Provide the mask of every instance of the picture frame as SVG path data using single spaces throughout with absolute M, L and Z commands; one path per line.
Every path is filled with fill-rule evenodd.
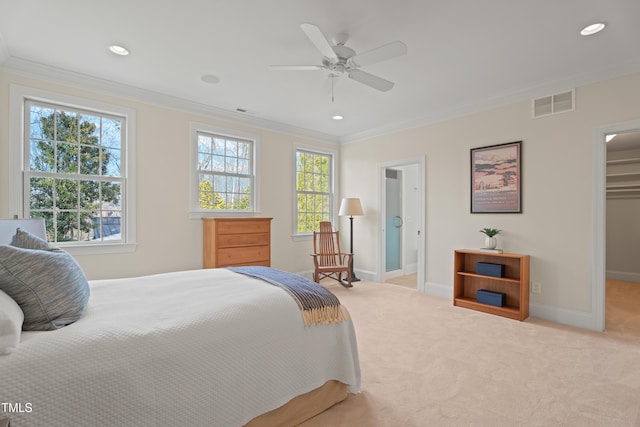
M 475 148 L 471 148 L 471 178 L 470 199 L 471 213 L 522 213 L 521 169 L 522 161 L 521 155 L 522 149 L 522 141 L 507 143 Z

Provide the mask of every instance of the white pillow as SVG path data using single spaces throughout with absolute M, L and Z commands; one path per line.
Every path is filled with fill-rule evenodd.
M 22 326 L 24 318 L 24 314 L 19 306 L 11 297 L 1 290 L 0 291 L 0 355 L 5 355 L 9 354 L 17 347 L 20 340 Z

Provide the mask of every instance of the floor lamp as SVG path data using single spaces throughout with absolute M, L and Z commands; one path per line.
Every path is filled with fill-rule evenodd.
M 350 224 L 350 253 L 353 254 L 353 216 L 363 216 L 363 211 L 362 206 L 359 198 L 342 198 L 341 204 L 339 212 L 339 216 L 349 216 Z M 354 282 L 361 281 L 356 276 L 354 270 L 354 263 L 352 258 L 351 271 L 351 281 Z

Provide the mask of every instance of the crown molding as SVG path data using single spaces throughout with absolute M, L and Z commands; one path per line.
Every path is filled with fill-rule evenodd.
M 542 82 L 538 84 L 476 102 L 458 106 L 432 114 L 419 116 L 399 122 L 340 137 L 340 144 L 352 143 L 428 125 L 476 113 L 517 103 L 579 87 L 593 84 L 633 74 L 640 73 L 640 60 L 633 60 L 622 64 L 606 65 L 598 69 L 587 72 L 576 74 L 571 77 L 548 82 Z
M 511 92 L 433 113 L 414 117 L 405 120 L 347 135 L 338 136 L 282 123 L 202 104 L 144 89 L 86 75 L 17 58 L 10 56 L 0 34 L 0 70 L 39 79 L 95 91 L 108 95 L 116 95 L 124 98 L 198 114 L 211 115 L 227 121 L 243 125 L 300 136 L 334 144 L 348 144 L 428 125 L 524 101 L 569 89 L 592 84 L 640 72 L 640 60 L 633 60 L 622 64 L 606 65 L 598 69 L 549 82 L 544 82 Z
M 9 52 L 1 32 L 0 34 L 0 65 L 4 64 L 5 61 L 10 57 Z
M 286 124 L 212 106 L 202 104 L 176 97 L 83 74 L 9 56 L 2 62 L 3 45 L 0 34 L 0 70 L 20 75 L 75 87 L 81 89 L 90 90 L 107 95 L 113 95 L 136 101 L 140 101 L 159 106 L 200 114 L 211 115 L 223 120 L 262 129 L 286 133 L 303 137 L 336 144 L 340 142 L 338 137 L 333 135 Z

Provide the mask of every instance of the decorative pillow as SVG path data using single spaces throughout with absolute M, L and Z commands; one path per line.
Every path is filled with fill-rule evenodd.
M 74 322 L 80 318 L 87 304 L 90 292 L 87 280 L 79 264 L 67 253 L 63 251 L 51 251 L 27 249 L 6 245 L 0 245 L 0 288 L 18 303 L 24 314 L 23 330 L 52 330 L 61 328 Z
M 11 353 L 19 344 L 24 316 L 22 311 L 17 303 L 8 295 L 4 292 L 0 290 L 0 355 L 5 355 Z
M 32 234 L 27 231 L 17 228 L 16 233 L 12 238 L 11 245 L 14 246 L 26 249 L 45 250 L 60 250 L 57 248 L 52 246 L 45 240 Z

